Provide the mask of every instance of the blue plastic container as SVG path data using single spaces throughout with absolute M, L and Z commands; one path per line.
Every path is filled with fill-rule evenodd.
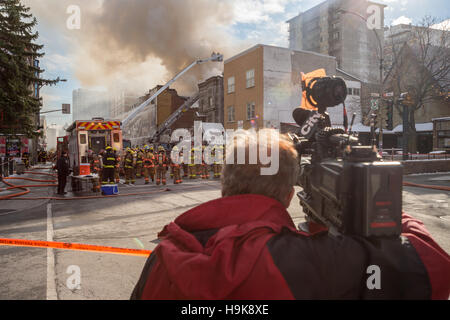
M 103 185 L 101 186 L 101 190 L 104 195 L 112 195 L 119 194 L 118 187 L 118 185 L 116 184 L 110 184 L 106 185 Z

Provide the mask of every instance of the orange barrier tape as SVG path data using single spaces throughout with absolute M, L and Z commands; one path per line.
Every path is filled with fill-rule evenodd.
M 0 238 L 0 245 L 11 246 L 31 247 L 48 248 L 82 251 L 99 252 L 126 255 L 147 257 L 151 254 L 151 250 L 133 249 L 113 247 L 83 244 L 56 242 L 34 240 L 14 239 Z

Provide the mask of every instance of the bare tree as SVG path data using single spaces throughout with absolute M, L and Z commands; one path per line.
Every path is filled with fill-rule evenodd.
M 439 21 L 435 18 L 425 17 L 418 26 L 412 26 L 407 38 L 400 42 L 394 42 L 394 37 L 391 37 L 391 42 L 387 47 L 388 73 L 385 80 L 385 87 L 395 92 L 396 96 L 403 92 L 408 92 L 410 96 L 409 107 L 403 107 L 396 103 L 396 108 L 400 115 L 404 112 L 408 112 L 409 126 L 408 130 L 410 139 L 409 150 L 415 153 L 417 149 L 417 137 L 415 116 L 418 110 L 435 103 L 449 103 L 450 71 L 450 25 L 441 23 L 442 30 L 435 27 Z

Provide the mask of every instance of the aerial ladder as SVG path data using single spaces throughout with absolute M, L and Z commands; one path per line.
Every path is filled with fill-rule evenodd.
M 149 142 L 153 143 L 160 136 L 168 129 L 170 128 L 172 124 L 176 122 L 185 112 L 189 110 L 192 105 L 199 99 L 199 93 L 198 93 L 191 97 L 184 103 L 173 113 L 159 126 L 158 127 L 156 131 L 153 135 L 149 137 Z
M 188 66 L 181 71 L 174 77 L 169 81 L 150 97 L 142 103 L 127 116 L 122 122 L 122 126 L 124 127 L 132 120 L 142 111 L 165 90 L 178 79 L 184 74 L 196 65 L 205 63 L 210 61 L 221 62 L 223 61 L 223 54 L 213 52 L 209 58 L 199 59 L 193 62 Z M 156 132 L 152 137 L 147 137 L 152 140 L 154 140 L 160 135 L 184 113 L 196 100 L 192 103 L 192 98 L 190 98 L 167 119 L 166 119 L 164 123 L 159 126 Z M 198 100 L 198 95 L 195 95 L 196 99 Z

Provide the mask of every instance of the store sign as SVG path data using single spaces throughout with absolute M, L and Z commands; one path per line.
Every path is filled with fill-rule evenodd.
M 21 152 L 20 147 L 21 144 L 19 139 L 8 139 L 6 143 L 6 152 L 8 157 L 19 157 L 21 156 Z

